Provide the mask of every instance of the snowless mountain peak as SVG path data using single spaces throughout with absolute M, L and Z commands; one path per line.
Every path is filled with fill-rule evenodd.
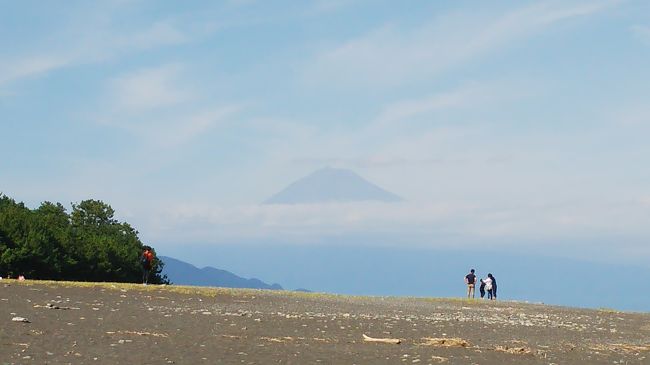
M 368 181 L 351 170 L 338 168 L 326 167 L 315 171 L 308 175 L 292 183 L 284 189 L 271 197 L 263 203 L 268 204 L 293 204 L 339 202 L 375 201 L 388 202 L 396 202 L 404 199 Z

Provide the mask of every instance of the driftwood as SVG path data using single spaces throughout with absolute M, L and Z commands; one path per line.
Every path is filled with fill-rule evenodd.
M 400 339 L 386 338 L 373 338 L 363 334 L 363 340 L 367 342 L 375 342 L 393 344 L 400 344 L 401 340 Z

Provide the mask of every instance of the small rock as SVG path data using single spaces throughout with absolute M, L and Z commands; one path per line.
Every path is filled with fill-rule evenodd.
M 14 317 L 13 316 L 12 321 L 16 322 L 29 323 L 31 322 L 26 318 L 22 317 Z

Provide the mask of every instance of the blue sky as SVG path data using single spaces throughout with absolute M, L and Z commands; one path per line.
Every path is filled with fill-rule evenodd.
M 650 3 L 643 1 L 483 1 L 413 2 L 336 0 L 328 1 L 237 1 L 175 2 L 126 0 L 101 2 L 0 1 L 0 191 L 35 208 L 43 200 L 71 203 L 94 197 L 112 204 L 120 218 L 136 225 L 143 239 L 163 247 L 181 242 L 218 244 L 265 239 L 301 244 L 340 234 L 406 237 L 412 245 L 523 246 L 565 254 L 636 260 L 650 258 L 650 170 L 646 168 L 650 152 L 650 67 Z M 284 206 L 258 205 L 296 179 L 326 165 L 352 169 L 374 183 L 407 199 L 398 205 L 367 203 Z

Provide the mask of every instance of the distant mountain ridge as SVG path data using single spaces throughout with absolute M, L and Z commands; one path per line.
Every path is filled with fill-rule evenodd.
M 256 278 L 247 279 L 240 277 L 228 271 L 210 267 L 205 267 L 200 269 L 186 262 L 171 257 L 163 256 L 159 256 L 165 264 L 162 274 L 167 275 L 168 279 L 174 284 L 180 285 L 203 286 L 208 286 L 234 288 L 268 289 L 273 290 L 284 290 L 278 283 L 268 284 Z
M 374 184 L 366 180 L 351 170 L 327 167 L 318 170 L 294 182 L 281 191 L 274 195 L 264 202 L 264 204 L 290 204 L 313 203 L 336 202 L 377 201 L 386 202 L 396 202 L 404 200 L 397 195 L 385 190 Z

